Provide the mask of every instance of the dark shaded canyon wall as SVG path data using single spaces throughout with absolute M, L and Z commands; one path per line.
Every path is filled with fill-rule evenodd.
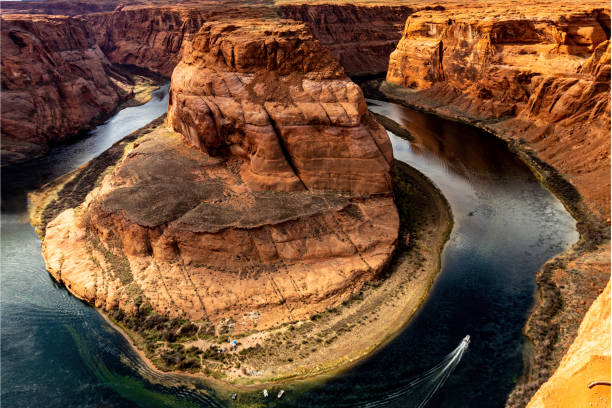
M 44 152 L 48 144 L 64 140 L 86 127 L 95 119 L 111 114 L 122 99 L 129 95 L 129 91 L 123 87 L 125 79 L 115 71 L 92 37 L 85 22 L 74 18 L 57 16 L 12 16 L 4 15 L 2 19 L 1 46 L 2 113 L 1 117 L 3 164 L 23 160 Z
M 119 64 L 127 64 L 145 68 L 169 78 L 181 58 L 181 48 L 199 29 L 205 22 L 225 20 L 235 21 L 238 26 L 242 19 L 264 17 L 278 19 L 276 10 L 263 2 L 215 1 L 199 2 L 171 5 L 173 4 L 120 5 L 113 12 L 87 14 L 81 17 L 91 26 L 98 44 L 111 62 Z
M 325 4 L 311 5 L 286 5 L 279 7 L 279 12 L 282 17 L 305 22 L 310 28 L 315 36 L 332 54 L 341 64 L 348 75 L 353 76 L 384 74 L 387 70 L 389 56 L 399 42 L 406 19 L 415 10 L 411 7 L 405 6 L 359 6 L 350 4 L 338 5 Z
M 97 43 L 112 63 L 133 65 L 150 70 L 163 76 L 170 77 L 174 68 L 180 59 L 180 51 L 184 40 L 197 31 L 200 26 L 211 17 L 206 10 L 169 7 L 132 6 L 120 8 L 110 13 L 97 13 L 81 16 L 92 28 Z
M 262 4 L 249 4 L 231 3 L 223 7 L 207 3 L 173 6 L 142 5 L 120 6 L 113 12 L 89 14 L 83 17 L 93 26 L 98 44 L 112 62 L 137 65 L 169 77 L 180 58 L 180 48 L 185 39 L 189 39 L 205 22 L 229 19 L 242 19 L 251 17 L 284 18 L 305 22 L 319 41 L 338 59 L 347 74 L 353 76 L 379 74 L 386 72 L 390 53 L 394 50 L 400 38 L 407 16 L 413 12 L 413 8 L 405 6 L 357 6 L 349 4 L 341 5 L 286 5 L 278 7 Z

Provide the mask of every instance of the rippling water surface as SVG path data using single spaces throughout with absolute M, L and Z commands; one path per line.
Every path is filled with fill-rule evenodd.
M 556 199 L 540 185 L 524 165 L 508 152 L 503 143 L 474 129 L 387 103 L 369 100 L 371 109 L 404 124 L 416 137 L 411 143 L 390 134 L 396 158 L 412 165 L 432 179 L 450 202 L 456 224 L 443 254 L 443 267 L 429 296 L 415 318 L 395 340 L 356 367 L 324 384 L 298 384 L 285 386 L 286 397 L 279 405 L 310 407 L 352 406 L 419 406 L 439 378 L 448 378 L 428 403 L 427 407 L 501 407 L 522 371 L 524 343 L 521 331 L 533 300 L 535 275 L 541 264 L 576 241 L 575 222 Z M 164 113 L 167 105 L 167 85 L 146 105 L 126 109 L 92 132 L 89 138 L 53 149 L 47 157 L 2 171 L 1 313 L 2 403 L 8 407 L 150 407 L 217 406 L 258 403 L 273 405 L 257 394 L 241 394 L 235 402 L 226 395 L 218 395 L 202 381 L 188 381 L 177 376 L 159 375 L 148 370 L 123 339 L 93 309 L 74 298 L 50 279 L 40 254 L 40 241 L 29 225 L 26 212 L 26 193 L 95 157 L 116 141 Z M 469 349 L 457 347 L 466 334 L 472 335 Z M 453 372 L 428 372 L 432 367 L 446 370 L 452 360 Z M 460 350 L 461 356 L 447 353 Z

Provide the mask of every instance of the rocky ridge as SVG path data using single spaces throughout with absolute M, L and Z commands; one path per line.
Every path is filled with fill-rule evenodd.
M 349 4 L 283 4 L 279 6 L 279 14 L 286 18 L 304 22 L 308 25 L 316 38 L 325 46 L 344 68 L 347 74 L 353 76 L 383 74 L 387 71 L 389 56 L 395 49 L 401 37 L 406 18 L 416 9 L 406 5 L 361 5 Z
M 30 159 L 45 152 L 50 142 L 60 142 L 87 128 L 94 119 L 104 117 L 114 110 L 129 94 L 118 82 L 125 82 L 118 65 L 135 66 L 169 78 L 181 58 L 183 47 L 205 22 L 212 21 L 252 18 L 278 19 L 283 16 L 304 21 L 351 75 L 367 75 L 385 72 L 389 56 L 400 37 L 403 21 L 412 8 L 400 5 L 371 7 L 367 5 L 312 6 L 278 5 L 263 1 L 243 2 L 234 0 L 185 2 L 159 1 L 134 1 L 123 3 L 102 0 L 67 3 L 63 1 L 31 2 L 8 4 L 2 9 L 3 81 L 3 102 L 15 107 L 14 112 L 3 111 L 4 164 Z M 39 82 L 31 84 L 41 91 L 49 86 L 57 89 L 45 92 L 49 103 L 44 102 L 23 80 L 25 76 Z M 29 16 L 27 13 L 62 13 L 73 17 L 49 16 Z M 12 41 L 21 35 L 32 46 L 24 47 Z M 82 106 L 73 102 L 80 99 L 89 101 Z M 21 71 L 21 80 L 11 77 Z M 67 39 L 67 35 L 74 32 L 74 39 Z M 33 114 L 35 121 L 25 120 Z M 53 50 L 46 58 L 46 50 Z
M 583 6 L 575 6 L 566 10 L 545 12 L 534 7 L 512 13 L 512 9 L 500 16 L 485 8 L 463 9 L 458 13 L 431 10 L 418 12 L 407 19 L 403 39 L 391 55 L 387 82 L 416 90 L 412 98 L 433 100 L 451 114 L 457 111 L 475 121 L 483 121 L 510 139 L 514 139 L 533 148 L 540 158 L 562 172 L 578 189 L 593 213 L 609 221 L 610 161 L 610 115 L 609 110 L 610 68 L 610 9 Z
M 604 384 L 589 386 L 598 381 L 610 381 L 610 324 L 610 281 L 604 291 L 594 302 L 584 317 L 574 341 L 562 360 L 554 375 L 541 387 L 527 406 L 529 408 L 559 407 L 561 408 L 568 407 L 586 406 L 598 408 L 607 408 L 610 404 L 610 386 Z

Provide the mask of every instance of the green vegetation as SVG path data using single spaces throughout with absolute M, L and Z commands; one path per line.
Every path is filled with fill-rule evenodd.
M 105 247 L 93 234 L 88 234 L 87 240 L 95 250 L 101 253 L 104 257 L 105 261 L 109 266 L 111 271 L 117 279 L 119 279 L 123 285 L 128 285 L 133 282 L 133 277 L 128 259 L 123 253 L 117 255 Z
M 66 325 L 66 328 L 73 338 L 80 356 L 91 372 L 104 384 L 109 386 L 116 392 L 123 397 L 141 407 L 161 408 L 169 406 L 181 408 L 188 408 L 197 407 L 197 404 L 175 396 L 154 391 L 146 388 L 144 383 L 131 376 L 125 376 L 112 372 L 99 357 L 92 353 L 85 343 L 85 339 L 80 336 L 74 328 Z
M 196 347 L 185 348 L 181 343 L 195 339 L 201 327 L 186 319 L 172 318 L 156 313 L 148 302 L 143 302 L 141 297 L 137 297 L 134 302 L 137 308 L 135 313 L 127 314 L 118 308 L 108 312 L 109 316 L 114 322 L 138 335 L 141 348 L 149 355 L 153 354 L 159 357 L 163 368 L 167 370 L 179 369 L 184 370 L 190 370 L 199 369 L 201 365 L 200 356 L 203 352 Z

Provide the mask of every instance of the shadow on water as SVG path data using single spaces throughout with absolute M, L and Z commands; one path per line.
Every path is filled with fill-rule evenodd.
M 26 164 L 2 170 L 2 218 L 1 355 L 2 359 L 1 398 L 5 406 L 86 407 L 119 407 L 264 406 L 328 407 L 332 406 L 401 407 L 500 407 L 522 371 L 523 338 L 521 332 L 533 299 L 536 271 L 548 259 L 577 240 L 574 221 L 562 206 L 498 140 L 473 129 L 385 102 L 369 101 L 371 109 L 402 124 L 416 136 L 411 143 L 390 134 L 395 157 L 415 167 L 434 181 L 450 202 L 456 224 L 443 254 L 442 269 L 427 299 L 409 325 L 391 343 L 345 373 L 322 384 L 286 384 L 286 398 L 277 401 L 274 392 L 266 401 L 260 393 L 241 393 L 235 401 L 210 389 L 206 383 L 173 375 L 158 374 L 147 367 L 120 334 L 113 330 L 96 311 L 79 301 L 50 279 L 40 255 L 40 241 L 26 220 L 27 192 L 85 163 L 121 138 L 166 112 L 168 86 L 162 87 L 146 105 L 125 109 L 91 132 L 90 138 L 54 148 L 49 155 Z M 470 348 L 461 340 L 468 332 L 471 336 Z

